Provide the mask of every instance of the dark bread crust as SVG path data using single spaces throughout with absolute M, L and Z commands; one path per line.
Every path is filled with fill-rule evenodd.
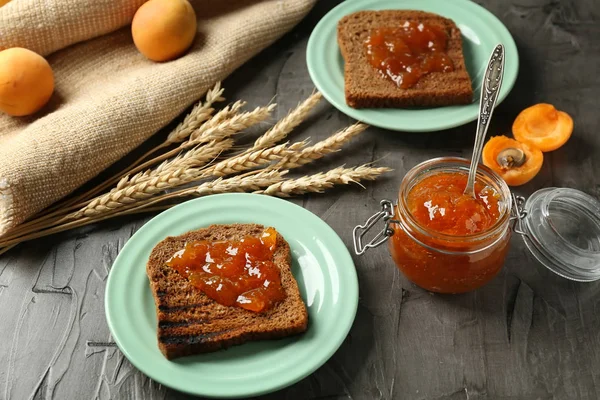
M 463 55 L 461 33 L 453 21 L 435 14 L 421 11 L 405 10 L 383 10 L 381 11 L 360 11 L 343 17 L 338 24 L 338 43 L 345 62 L 344 72 L 345 78 L 345 95 L 347 104 L 354 108 L 391 107 L 432 107 L 473 103 L 473 92 L 470 78 L 466 69 Z M 454 63 L 455 70 L 451 72 L 429 74 L 423 77 L 412 87 L 406 89 L 400 88 L 393 82 L 383 76 L 369 64 L 364 46 L 364 42 L 373 28 L 398 26 L 406 21 L 418 21 L 441 27 L 448 33 L 447 53 Z
M 174 237 L 168 237 L 155 246 L 151 253 L 146 268 L 155 302 L 158 321 L 158 344 L 161 351 L 168 359 L 214 351 L 253 340 L 274 339 L 304 332 L 307 328 L 308 318 L 306 307 L 300 295 L 297 283 L 291 272 L 291 255 L 289 245 L 279 233 L 273 262 L 280 267 L 282 284 L 286 293 L 286 299 L 264 313 L 254 313 L 238 307 L 230 307 L 219 304 L 194 287 L 176 271 L 164 264 L 172 255 L 183 247 L 186 241 L 201 240 L 237 240 L 249 235 L 261 235 L 265 227 L 257 224 L 234 224 L 232 225 L 214 225 Z

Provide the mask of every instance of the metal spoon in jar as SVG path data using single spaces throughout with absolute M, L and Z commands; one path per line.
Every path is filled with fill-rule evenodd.
M 482 82 L 479 111 L 476 135 L 467 184 L 464 193 L 476 198 L 474 188 L 478 164 L 480 159 L 487 131 L 502 83 L 504 67 L 504 45 L 498 44 L 495 48 L 488 63 Z

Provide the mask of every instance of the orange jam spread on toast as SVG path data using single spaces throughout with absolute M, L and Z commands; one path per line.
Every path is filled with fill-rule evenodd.
M 187 242 L 184 248 L 176 253 L 167 261 L 167 265 L 175 269 L 194 286 L 202 291 L 210 298 L 221 304 L 228 306 L 237 306 L 253 312 L 264 312 L 286 297 L 285 292 L 282 286 L 279 267 L 272 261 L 277 241 L 277 231 L 270 227 L 265 229 L 261 237 L 247 236 L 238 241 L 199 241 Z
M 463 193 L 467 184 L 468 175 L 464 173 L 452 172 L 454 173 L 440 173 L 424 178 L 415 185 L 409 193 L 407 201 L 410 212 L 420 225 L 440 233 L 453 236 L 461 236 L 470 235 L 485 231 L 494 225 L 498 219 L 501 212 L 498 193 L 493 189 L 484 185 L 476 180 L 475 187 L 476 199 Z
M 390 79 L 402 88 L 408 88 L 413 86 L 424 76 L 433 72 L 449 72 L 454 70 L 453 62 L 446 52 L 448 37 L 447 33 L 440 27 L 415 21 L 406 21 L 402 26 L 377 28 L 372 29 L 364 44 L 367 54 L 367 59 L 372 66 L 380 71 L 382 75 Z

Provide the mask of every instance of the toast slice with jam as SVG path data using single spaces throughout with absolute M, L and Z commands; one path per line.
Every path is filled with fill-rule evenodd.
M 344 78 L 346 103 L 353 108 L 369 108 L 432 107 L 463 104 L 470 104 L 473 100 L 473 92 L 470 78 L 464 60 L 461 32 L 452 20 L 432 13 L 410 10 L 382 10 L 380 11 L 361 11 L 345 16 L 338 22 L 337 39 L 344 61 Z M 365 45 L 372 32 L 378 29 L 393 29 L 409 22 L 423 23 L 445 32 L 447 36 L 445 52 L 452 62 L 453 70 L 449 72 L 432 72 L 420 77 L 414 86 L 402 88 L 371 65 Z
M 231 225 L 214 225 L 174 237 L 168 237 L 156 245 L 151 253 L 146 268 L 155 302 L 158 322 L 158 345 L 162 353 L 169 359 L 196 354 L 210 352 L 251 341 L 280 338 L 305 332 L 308 325 L 308 313 L 291 270 L 291 255 L 289 245 L 278 232 L 272 248 L 272 264 L 278 268 L 281 284 L 285 297 L 280 299 L 269 308 L 261 312 L 254 312 L 236 305 L 224 305 L 210 297 L 187 277 L 183 275 L 179 270 L 168 265 L 173 256 L 186 247 L 186 243 L 238 243 L 246 238 L 260 238 L 265 233 L 265 227 L 257 224 L 233 224 Z

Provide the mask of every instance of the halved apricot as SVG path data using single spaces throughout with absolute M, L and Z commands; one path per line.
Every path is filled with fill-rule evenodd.
M 543 161 L 543 153 L 538 149 L 529 145 L 504 136 L 491 137 L 484 147 L 482 154 L 482 158 L 483 164 L 490 168 L 500 175 L 509 186 L 517 186 L 525 184 L 535 177 L 542 167 Z
M 552 151 L 557 149 L 563 145 L 570 137 L 573 130 L 573 120 L 567 113 L 557 110 L 552 104 L 540 103 L 525 109 L 518 115 L 513 124 L 512 128 L 514 137 L 518 141 L 537 148 L 544 152 Z

